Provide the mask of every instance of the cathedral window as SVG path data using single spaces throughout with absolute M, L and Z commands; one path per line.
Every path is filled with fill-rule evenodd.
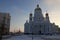
M 40 26 L 41 28 L 41 25 Z
M 39 19 L 40 21 L 40 18 Z
M 32 20 L 32 18 L 29 19 Z

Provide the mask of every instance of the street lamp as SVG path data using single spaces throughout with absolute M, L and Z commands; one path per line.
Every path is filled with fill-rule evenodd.
M 32 40 L 33 40 L 33 26 L 32 28 Z

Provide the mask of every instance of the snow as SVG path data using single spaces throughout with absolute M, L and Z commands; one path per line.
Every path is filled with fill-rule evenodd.
M 41 35 L 41 38 L 45 40 L 60 40 L 60 35 Z
M 6 39 L 3 40 L 32 40 L 32 35 L 20 35 L 18 36 L 14 36 L 10 38 Z M 44 40 L 42 39 L 41 38 L 41 37 L 37 35 L 33 35 L 33 40 Z
M 33 35 L 33 40 L 53 40 L 51 39 L 56 40 L 60 40 L 60 35 Z M 11 38 L 5 39 L 3 40 L 32 40 L 32 35 L 20 35 L 18 36 L 12 36 Z

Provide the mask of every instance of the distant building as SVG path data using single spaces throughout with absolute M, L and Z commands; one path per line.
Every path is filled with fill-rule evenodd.
M 3 34 L 9 34 L 10 26 L 10 21 L 11 17 L 9 13 L 0 13 L 0 31 L 2 31 Z M 2 29 L 3 30 L 1 30 L 1 29 Z
M 60 28 L 58 30 L 60 35 Z
M 24 32 L 27 33 L 42 34 L 49 34 L 50 33 L 51 34 L 58 33 L 58 26 L 54 24 L 56 23 L 50 23 L 49 16 L 47 12 L 44 18 L 42 12 L 42 10 L 39 6 L 38 4 L 36 9 L 35 7 L 34 14 L 34 18 L 31 12 L 29 18 L 29 23 L 27 20 L 26 23 L 24 25 Z
M 26 23 L 23 25 L 25 26 L 24 29 L 25 27 L 24 31 L 25 33 L 29 33 L 29 29 L 30 31 L 29 26 L 29 24 L 27 20 Z M 28 30 L 28 31 L 27 32 L 27 30 Z

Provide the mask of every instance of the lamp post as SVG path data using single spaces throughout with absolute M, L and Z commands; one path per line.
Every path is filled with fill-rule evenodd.
M 33 26 L 32 28 L 32 40 L 33 40 Z
M 32 34 L 32 40 L 33 40 L 33 32 Z

